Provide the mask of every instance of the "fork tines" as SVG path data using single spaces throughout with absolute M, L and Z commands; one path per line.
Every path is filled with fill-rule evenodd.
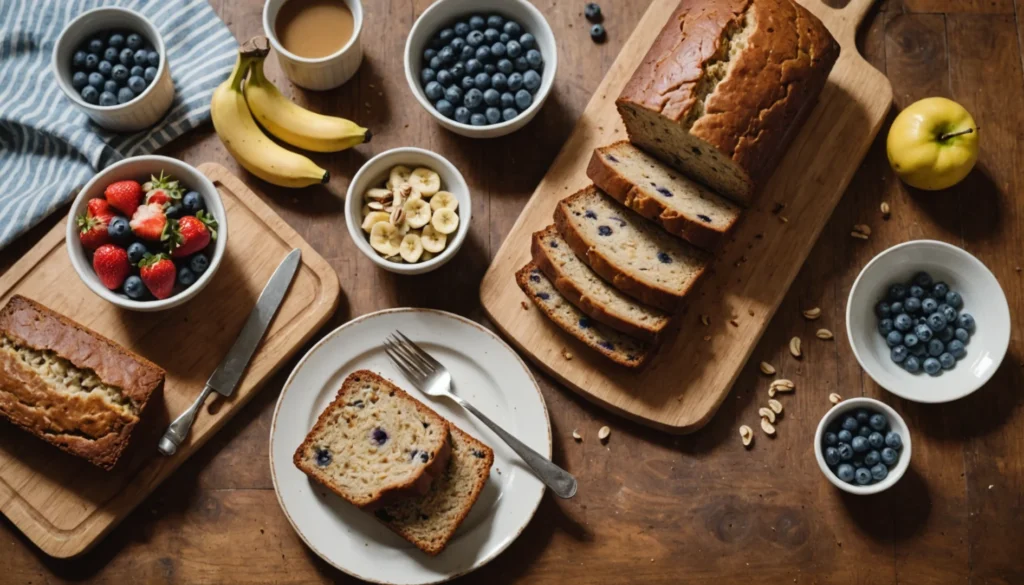
M 436 370 L 443 366 L 398 330 L 384 340 L 385 350 L 390 359 L 398 366 L 407 377 L 418 383 L 429 376 Z

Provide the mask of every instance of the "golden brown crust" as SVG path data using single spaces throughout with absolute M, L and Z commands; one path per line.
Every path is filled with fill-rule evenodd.
M 104 383 L 119 388 L 128 404 L 113 404 L 94 392 L 59 393 L 39 374 L 4 352 L 0 357 L 0 413 L 16 425 L 67 452 L 108 470 L 115 466 L 148 402 L 162 389 L 165 373 L 158 366 L 36 302 L 15 294 L 0 313 L 0 334 L 19 346 L 52 353 L 79 369 L 91 371 Z

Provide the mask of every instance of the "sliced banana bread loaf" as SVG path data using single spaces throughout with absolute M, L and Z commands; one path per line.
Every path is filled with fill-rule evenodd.
M 649 345 L 605 326 L 593 320 L 564 298 L 551 282 L 532 261 L 517 272 L 516 279 L 519 286 L 546 315 L 553 322 L 568 333 L 607 358 L 618 364 L 632 368 L 640 367 L 646 362 L 652 353 Z
M 642 216 L 658 222 L 667 232 L 682 238 L 699 247 L 707 249 L 714 247 L 735 224 L 742 210 L 737 205 L 696 183 L 625 140 L 595 150 L 588 166 L 587 173 L 596 186 Z
M 451 457 L 446 470 L 434 483 L 427 495 L 401 500 L 376 511 L 375 516 L 392 530 L 428 554 L 435 555 L 443 550 L 478 499 L 487 481 L 494 456 L 490 448 L 449 422 L 451 435 Z
M 784 151 L 814 105 L 839 54 L 839 46 L 819 19 L 791 0 L 682 0 L 616 102 L 632 142 L 723 195 L 745 204 L 750 202 L 755 191 L 768 179 Z
M 647 220 L 621 206 L 612 198 L 591 185 L 561 201 L 555 211 L 556 224 L 560 233 L 576 254 L 598 274 L 621 291 L 643 302 L 668 311 L 673 311 L 703 273 L 708 263 L 707 253 L 669 235 Z
M 556 226 L 552 225 L 532 235 L 532 254 L 534 263 L 540 268 L 561 294 L 584 313 L 597 321 L 624 333 L 646 341 L 654 342 L 669 323 L 671 317 L 661 310 L 647 306 L 623 294 L 602 279 L 581 260 L 575 254 L 558 232 Z
M 294 455 L 294 464 L 305 473 L 356 506 L 377 508 L 404 497 L 425 494 L 434 480 L 445 471 L 450 454 L 449 426 L 446 420 L 390 382 L 370 371 L 360 370 L 347 377 L 333 402 L 327 407 Z
M 163 387 L 165 372 L 156 365 L 101 336 L 25 297 L 14 295 L 0 313 L 0 415 L 27 431 L 67 452 L 108 470 L 114 467 L 127 445 L 146 405 Z

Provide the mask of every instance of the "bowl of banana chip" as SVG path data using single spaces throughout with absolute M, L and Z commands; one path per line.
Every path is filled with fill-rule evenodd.
M 350 235 L 360 251 L 381 268 L 399 274 L 423 274 L 444 265 L 458 252 L 468 234 L 471 210 L 469 189 L 461 173 L 445 158 L 431 151 L 413 147 L 404 147 L 386 151 L 367 161 L 351 180 L 346 199 L 346 221 Z

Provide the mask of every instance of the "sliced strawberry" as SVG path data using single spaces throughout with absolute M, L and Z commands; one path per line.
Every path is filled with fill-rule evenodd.
M 123 180 L 108 185 L 104 192 L 107 201 L 116 209 L 128 216 L 132 216 L 138 207 L 142 199 L 142 187 L 137 181 L 129 180 Z
M 155 203 L 139 206 L 133 215 L 129 224 L 134 234 L 140 238 L 151 241 L 157 241 L 161 240 L 168 221 L 163 209 L 162 205 Z
M 110 220 L 114 217 L 115 213 L 106 200 L 102 198 L 96 198 L 89 200 L 87 206 L 87 216 L 97 218 L 103 220 L 103 222 L 109 224 Z
M 168 238 L 172 256 L 178 258 L 190 255 L 207 247 L 211 240 L 216 239 L 217 222 L 214 218 L 203 211 L 199 211 L 195 216 L 185 216 L 171 224 Z
M 177 180 L 173 180 L 162 172 L 159 177 L 151 176 L 151 181 L 147 182 L 148 189 L 145 196 L 146 204 L 157 203 L 165 206 L 172 205 L 181 200 L 182 195 L 182 191 Z
M 168 256 L 162 253 L 157 255 L 147 254 L 139 264 L 140 270 L 140 277 L 145 285 L 154 296 L 159 299 L 165 299 L 172 294 L 177 275 L 175 266 Z
M 93 268 L 101 282 L 105 287 L 111 290 L 116 290 L 120 288 L 130 273 L 131 268 L 125 249 L 113 244 L 105 244 L 96 249 L 93 256 Z

